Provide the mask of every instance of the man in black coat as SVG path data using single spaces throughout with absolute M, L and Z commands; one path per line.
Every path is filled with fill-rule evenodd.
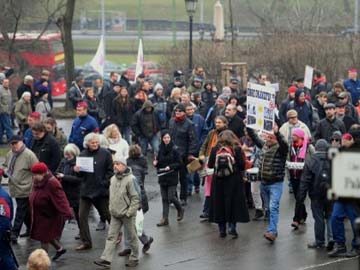
M 55 138 L 51 134 L 47 133 L 44 124 L 40 123 L 39 124 L 35 124 L 32 128 L 33 137 L 30 148 L 35 154 L 40 162 L 44 162 L 52 173 L 54 174 L 58 167 L 60 163 L 62 155 L 59 144 Z
M 328 142 L 330 142 L 330 139 L 334 131 L 339 131 L 343 134 L 346 132 L 344 123 L 340 120 L 336 118 L 335 104 L 331 103 L 327 103 L 324 107 L 326 115 L 326 118 L 322 119 L 317 126 L 314 135 L 315 141 L 319 140 L 320 139 L 324 139 Z
M 108 92 L 104 96 L 102 104 L 103 104 L 103 108 L 105 115 L 105 120 L 102 125 L 101 128 L 102 131 L 107 125 L 112 124 L 112 120 L 114 115 L 113 112 L 113 101 L 118 95 L 118 94 L 120 91 L 121 90 L 120 83 L 116 82 L 113 83 L 113 88 Z
M 245 129 L 245 125 L 243 121 L 237 114 L 237 108 L 235 105 L 231 104 L 230 104 L 226 106 L 225 112 L 225 116 L 227 119 L 229 124 L 228 125 L 228 129 L 232 131 L 239 139 L 244 136 L 245 136 L 244 129 Z
M 24 92 L 28 92 L 31 93 L 31 106 L 33 111 L 35 110 L 34 93 L 32 88 L 33 86 L 33 82 L 34 80 L 32 76 L 28 75 L 26 75 L 23 82 L 18 88 L 16 92 L 17 92 L 18 101 L 19 100 L 20 100 Z
M 70 100 L 72 104 L 74 109 L 76 109 L 77 104 L 82 101 L 83 101 L 84 94 L 84 90 L 83 86 L 84 84 L 84 80 L 83 76 L 78 76 L 73 83 L 69 90 L 69 100 Z
M 191 120 L 186 117 L 186 109 L 184 104 L 178 104 L 175 109 L 175 116 L 169 122 L 169 127 L 170 135 L 172 140 L 176 146 L 182 160 L 182 162 L 179 173 L 180 173 L 180 184 L 181 188 L 180 193 L 180 198 L 182 205 L 186 205 L 187 195 L 187 174 L 188 174 L 186 166 L 189 162 L 193 160 L 197 152 L 197 138 L 194 125 Z

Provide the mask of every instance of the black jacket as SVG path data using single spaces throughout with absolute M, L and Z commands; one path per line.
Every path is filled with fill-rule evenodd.
M 134 111 L 134 107 L 132 101 L 128 100 L 130 101 L 122 106 L 121 106 L 118 100 L 119 96 L 113 100 L 112 103 L 112 122 L 116 124 L 119 127 L 126 127 L 130 126 Z
M 288 97 L 284 100 L 283 100 L 279 108 L 279 116 L 281 124 L 283 124 L 287 122 L 287 114 L 286 116 L 289 106 L 289 105 L 292 100 Z
M 270 147 L 265 147 L 265 142 L 260 139 L 251 128 L 247 128 L 247 132 L 254 143 L 258 148 L 262 149 L 262 151 L 259 162 L 259 177 L 261 181 L 265 184 L 272 184 L 278 182 L 283 182 L 285 174 L 285 168 L 286 160 L 288 152 L 288 146 L 283 137 L 279 132 L 275 134 L 277 139 L 278 143 Z
M 236 115 L 232 118 L 227 118 L 229 122 L 228 127 L 229 130 L 233 131 L 236 136 L 240 139 L 241 137 L 245 136 L 245 131 L 244 133 L 245 125 L 242 119 L 237 115 Z
M 80 87 L 75 83 L 73 83 L 73 84 L 69 90 L 69 100 L 70 100 L 72 104 L 74 109 L 76 108 L 78 102 L 79 102 L 83 101 L 83 97 L 84 89 Z
M 113 104 L 113 100 L 117 97 L 118 93 L 117 94 L 114 90 L 110 90 L 104 97 L 103 102 L 103 107 L 105 114 L 106 119 L 111 119 L 113 115 L 113 110 L 112 106 Z
M 218 94 L 217 92 L 204 90 L 201 94 L 201 99 L 205 104 L 205 108 L 206 113 L 214 104 L 215 106 L 215 102 L 218 96 Z
M 187 157 L 190 155 L 196 155 L 197 151 L 198 141 L 196 134 L 194 125 L 192 121 L 186 118 L 182 122 L 176 123 L 173 117 L 169 122 L 169 129 L 172 140 L 177 147 L 179 153 L 182 158 Z
M 158 156 L 157 158 L 158 162 L 157 166 L 156 166 L 158 174 L 165 173 L 165 172 L 161 170 L 168 166 L 170 167 L 170 169 L 169 173 L 167 173 L 159 177 L 158 181 L 161 186 L 173 186 L 178 184 L 178 171 L 181 165 L 181 159 L 176 147 L 171 141 L 170 145 L 167 146 L 163 143 L 160 144 Z
M 96 119 L 99 119 L 99 112 L 100 108 L 97 99 L 91 99 L 90 97 L 86 96 L 85 96 L 84 100 L 88 105 L 88 114 Z
M 132 130 L 137 137 L 140 137 L 151 138 L 145 134 L 151 134 L 152 137 L 155 134 L 159 131 L 159 125 L 158 120 L 153 108 L 152 112 L 145 112 L 145 108 L 141 109 L 135 113 L 132 119 L 131 126 Z M 148 118 L 144 115 L 147 114 L 151 114 L 152 122 L 152 130 L 147 130 L 148 126 L 146 122 Z
M 34 152 L 40 162 L 44 162 L 48 167 L 50 171 L 54 174 L 59 165 L 61 158 L 62 153 L 61 152 L 60 147 L 57 141 L 51 134 L 47 133 L 46 133 L 44 137 L 42 139 L 38 140 L 37 141 L 34 137 L 32 140 L 30 149 Z
M 19 101 L 20 100 L 24 92 L 29 92 L 31 95 L 31 106 L 33 111 L 35 111 L 35 97 L 31 87 L 30 86 L 23 83 L 18 87 L 17 91 L 17 96 Z
M 335 117 L 332 121 L 327 118 L 322 119 L 319 123 L 315 131 L 314 135 L 315 141 L 319 140 L 320 139 L 324 139 L 330 142 L 331 137 L 334 131 L 339 131 L 343 134 L 346 132 L 344 123 L 340 120 Z
M 109 189 L 110 179 L 113 175 L 113 163 L 111 153 L 107 150 L 103 148 L 99 147 L 96 151 L 90 151 L 86 149 L 81 152 L 80 157 L 92 157 L 94 162 L 94 173 L 82 172 L 78 173 L 82 179 L 80 194 L 81 198 L 88 198 L 93 199 L 99 197 L 105 197 L 109 196 Z

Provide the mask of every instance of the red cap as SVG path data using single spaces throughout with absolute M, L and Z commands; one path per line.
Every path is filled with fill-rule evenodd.
M 31 168 L 31 172 L 34 174 L 45 174 L 48 170 L 48 168 L 46 164 L 42 162 L 38 162 L 34 164 Z
M 88 106 L 87 102 L 83 101 L 77 103 L 77 108 L 88 108 Z
M 342 139 L 347 140 L 352 140 L 353 138 L 351 134 L 347 133 L 346 133 L 342 135 Z
M 290 94 L 291 93 L 295 93 L 298 88 L 295 86 L 290 86 L 288 89 L 288 93 Z
M 357 73 L 357 69 L 355 68 L 351 68 L 347 71 L 350 73 Z
M 32 118 L 39 119 L 41 118 L 41 114 L 38 112 L 33 112 L 28 115 Z

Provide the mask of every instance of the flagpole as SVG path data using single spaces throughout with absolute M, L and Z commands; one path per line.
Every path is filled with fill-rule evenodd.
M 103 50 L 104 62 L 105 64 L 106 56 L 106 37 L 105 20 L 105 3 L 104 5 L 105 0 L 101 0 L 101 36 L 103 40 Z M 106 71 L 103 71 L 102 77 L 104 78 L 105 72 Z M 104 70 L 106 69 L 102 69 Z

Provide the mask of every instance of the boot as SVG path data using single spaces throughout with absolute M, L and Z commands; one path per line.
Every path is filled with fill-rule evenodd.
M 338 244 L 340 243 L 335 243 L 333 251 L 329 252 L 328 255 L 330 257 L 345 257 L 347 253 L 347 251 L 346 247 L 344 243 Z
M 159 223 L 155 224 L 159 227 L 165 226 L 169 225 L 168 219 L 161 219 Z
M 178 211 L 177 220 L 177 221 L 181 221 L 183 219 L 184 215 L 184 209 L 182 208 Z
M 255 214 L 253 220 L 253 221 L 257 221 L 264 216 L 264 214 L 262 210 L 256 209 Z

